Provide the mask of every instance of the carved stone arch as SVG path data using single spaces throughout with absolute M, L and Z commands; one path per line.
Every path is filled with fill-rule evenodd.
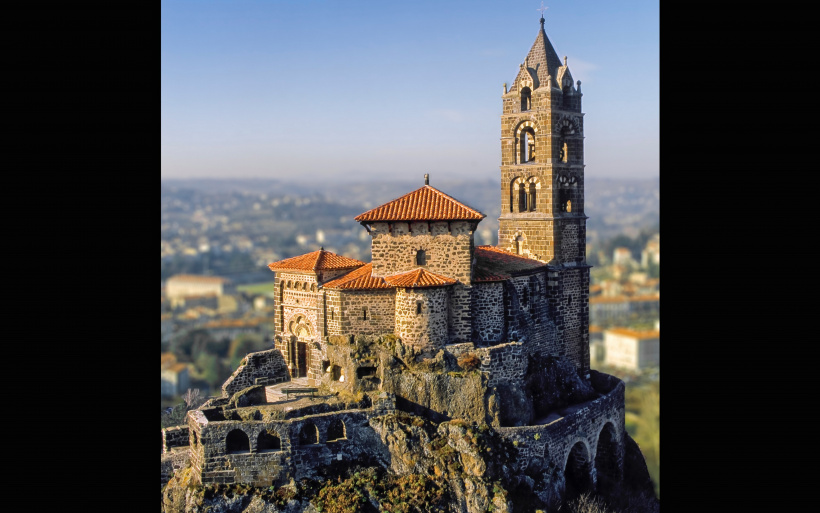
M 527 210 L 531 212 L 537 211 L 539 191 L 541 187 L 540 179 L 536 176 L 531 176 L 526 179 L 527 193 Z
M 520 199 L 521 191 L 525 190 L 526 183 L 523 177 L 517 176 L 511 180 L 510 185 L 510 212 L 515 212 L 520 211 Z
M 562 115 L 556 121 L 554 127 L 554 131 L 556 134 L 560 134 L 564 136 L 569 135 L 582 135 L 582 126 L 579 117 Z
M 567 453 L 563 466 L 565 481 L 565 501 L 570 501 L 576 498 L 582 493 L 591 491 L 593 487 L 591 452 L 588 443 L 582 439 L 576 439 Z
M 622 445 L 618 437 L 618 432 L 613 421 L 609 420 L 603 425 L 598 434 L 594 462 L 597 483 L 596 488 L 599 493 L 608 496 L 614 492 L 616 487 L 622 480 L 622 467 L 620 463 L 622 451 L 621 447 Z
M 316 331 L 306 311 L 298 309 L 291 312 L 291 315 L 286 320 L 286 324 L 291 335 L 295 335 L 301 339 L 310 339 L 316 332 Z

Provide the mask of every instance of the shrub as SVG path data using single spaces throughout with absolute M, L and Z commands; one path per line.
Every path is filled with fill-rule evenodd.
M 465 353 L 459 357 L 457 361 L 459 366 L 466 371 L 478 369 L 481 365 L 481 360 L 473 353 Z

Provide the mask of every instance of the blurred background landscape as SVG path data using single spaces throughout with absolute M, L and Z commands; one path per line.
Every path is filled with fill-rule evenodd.
M 161 183 L 161 402 L 163 427 L 173 425 L 197 402 L 186 391 L 199 389 L 201 398 L 220 393 L 220 387 L 247 353 L 271 348 L 274 308 L 273 275 L 266 264 L 319 249 L 370 262 L 370 238 L 365 229 L 352 219 L 359 214 L 423 186 L 423 173 L 407 181 L 317 182 L 308 180 L 242 179 L 163 179 Z M 590 351 L 592 368 L 617 376 L 626 382 L 626 427 L 643 452 L 659 498 L 659 178 L 643 179 L 587 178 L 585 186 L 587 225 L 587 259 L 591 265 L 590 302 Z M 487 215 L 475 235 L 476 246 L 497 244 L 499 189 L 498 180 L 438 181 L 433 174 L 430 184 Z

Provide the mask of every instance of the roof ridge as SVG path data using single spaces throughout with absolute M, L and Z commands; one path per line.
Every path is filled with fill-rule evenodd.
M 356 216 L 355 220 L 359 222 L 433 220 L 474 220 L 479 221 L 486 216 L 479 211 L 444 192 L 426 184 L 421 187 Z

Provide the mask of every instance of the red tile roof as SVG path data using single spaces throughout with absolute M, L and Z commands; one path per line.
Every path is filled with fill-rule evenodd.
M 273 271 L 306 271 L 333 270 L 355 268 L 364 265 L 364 262 L 335 254 L 331 252 L 323 250 L 319 250 L 303 255 L 286 259 L 269 264 L 268 267 Z
M 360 290 L 371 289 L 388 289 L 392 288 L 384 279 L 371 276 L 372 268 L 372 263 L 368 263 L 357 269 L 343 276 L 330 281 L 324 284 L 323 288 L 338 289 L 356 289 Z
M 482 282 L 503 281 L 518 273 L 535 270 L 546 266 L 547 265 L 537 260 L 517 255 L 506 250 L 493 246 L 476 246 L 475 253 L 476 263 L 474 267 L 473 282 Z
M 442 192 L 428 185 L 424 185 L 423 187 L 357 216 L 355 220 L 359 222 L 394 221 L 479 220 L 483 219 L 485 215 Z
M 638 331 L 627 328 L 610 328 L 605 331 L 605 333 L 611 333 L 619 335 L 627 336 L 633 338 L 640 339 L 659 338 L 659 330 Z
M 395 287 L 418 288 L 435 287 L 455 284 L 456 280 L 445 276 L 428 271 L 421 268 L 415 270 L 390 276 L 383 278 L 386 282 Z

